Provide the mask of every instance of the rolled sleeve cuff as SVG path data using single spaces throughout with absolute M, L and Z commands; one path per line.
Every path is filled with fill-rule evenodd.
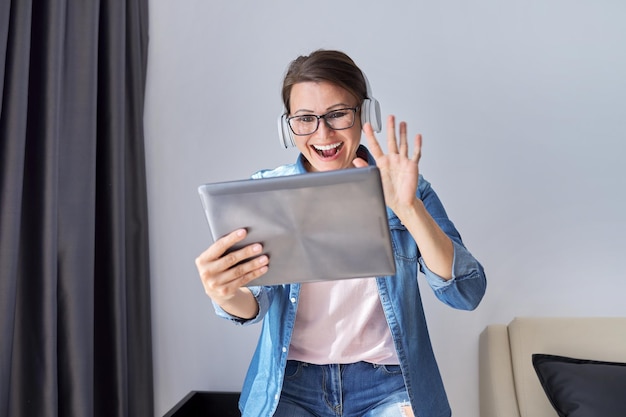
M 269 299 L 266 291 L 262 291 L 264 287 L 254 286 L 249 288 L 259 307 L 257 316 L 250 319 L 243 319 L 227 312 L 216 303 L 213 302 L 214 309 L 217 316 L 228 320 L 236 324 L 245 325 L 253 324 L 260 321 L 269 306 Z
M 464 246 L 453 240 L 452 240 L 454 252 L 452 270 L 452 278 L 448 280 L 441 277 L 429 269 L 422 258 L 419 259 L 421 269 L 432 289 L 436 290 L 444 288 L 450 285 L 459 277 L 467 275 L 471 273 L 472 266 L 476 263 L 475 259 Z

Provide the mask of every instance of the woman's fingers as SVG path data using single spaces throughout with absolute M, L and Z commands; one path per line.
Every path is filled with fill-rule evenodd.
M 387 148 L 388 154 L 398 154 L 408 158 L 409 150 L 409 146 L 407 136 L 407 124 L 403 121 L 399 123 L 398 136 L 396 134 L 396 123 L 395 116 L 389 115 L 387 119 Z M 362 127 L 368 142 L 368 146 L 374 158 L 377 159 L 385 155 L 378 141 L 370 124 L 368 122 Z
M 413 154 L 411 158 L 414 162 L 418 163 L 421 157 L 422 140 L 422 136 L 421 134 L 417 134 L 415 138 L 414 145 L 414 150 Z
M 369 150 L 376 161 L 380 157 L 385 155 L 381 148 L 375 135 L 372 127 L 369 122 L 364 124 L 363 128 L 367 141 Z
M 407 126 L 406 122 L 401 122 L 399 126 L 400 144 L 399 154 L 403 156 L 408 157 L 408 151 L 407 130 Z
M 395 126 L 395 116 L 389 115 L 387 119 L 387 149 L 390 154 L 398 154 L 398 146 L 396 137 Z
M 236 250 L 229 251 L 235 244 L 243 240 L 247 234 L 246 229 L 239 229 L 217 240 L 204 252 L 196 258 L 196 265 L 206 292 L 211 298 L 226 299 L 233 296 L 238 289 L 267 272 L 269 260 L 267 256 L 262 254 L 262 244 L 255 243 Z
M 215 260 L 219 258 L 234 245 L 243 240 L 246 236 L 248 232 L 244 229 L 238 229 L 224 236 L 217 240 L 205 251 L 196 259 L 196 265 L 200 262 L 207 262 Z
M 233 295 L 239 288 L 244 286 L 267 272 L 269 259 L 266 255 L 262 255 L 247 261 L 236 264 L 218 273 L 212 274 L 207 274 L 204 276 L 201 274 L 206 293 L 213 298 L 224 299 Z M 231 263 L 230 259 L 227 264 Z M 230 254 L 223 258 L 227 258 Z

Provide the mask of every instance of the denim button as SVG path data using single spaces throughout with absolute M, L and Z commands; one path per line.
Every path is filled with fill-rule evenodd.
M 292 303 L 295 303 L 296 302 L 296 298 L 294 297 L 292 297 L 291 300 Z

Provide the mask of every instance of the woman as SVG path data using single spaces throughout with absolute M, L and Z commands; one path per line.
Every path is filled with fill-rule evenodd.
M 475 309 L 485 292 L 486 282 L 483 268 L 464 246 L 458 233 L 431 186 L 418 172 L 422 135 L 415 136 L 414 152 L 409 156 L 406 123 L 400 122 L 397 136 L 395 117 L 387 118 L 387 155 L 381 150 L 372 127 L 372 99 L 365 77 L 350 57 L 339 51 L 319 50 L 293 60 L 284 78 L 282 94 L 285 110 L 280 134 L 286 131 L 301 153 L 296 163 L 258 172 L 252 176 L 257 178 L 376 165 L 380 169 L 397 271 L 395 276 L 264 287 L 245 287 L 248 283 L 266 273 L 271 264 L 258 243 L 227 254 L 227 250 L 246 236 L 246 230 L 236 230 L 218 240 L 196 259 L 196 264 L 206 292 L 212 300 L 219 315 L 243 325 L 263 321 L 262 332 L 243 387 L 240 402 L 243 416 L 387 416 L 444 417 L 451 413 L 430 342 L 417 281 L 418 270 L 422 271 L 437 297 L 454 308 L 470 310 Z M 370 151 L 360 144 L 361 132 L 365 134 Z

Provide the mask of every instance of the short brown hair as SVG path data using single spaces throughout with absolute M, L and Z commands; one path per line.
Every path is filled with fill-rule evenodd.
M 302 82 L 319 82 L 326 81 L 343 88 L 356 97 L 359 101 L 359 103 L 367 97 L 367 85 L 363 73 L 350 57 L 341 51 L 320 49 L 313 52 L 307 56 L 300 56 L 291 62 L 289 66 L 283 81 L 282 94 L 282 98 L 287 114 L 290 114 L 290 96 L 293 85 Z

